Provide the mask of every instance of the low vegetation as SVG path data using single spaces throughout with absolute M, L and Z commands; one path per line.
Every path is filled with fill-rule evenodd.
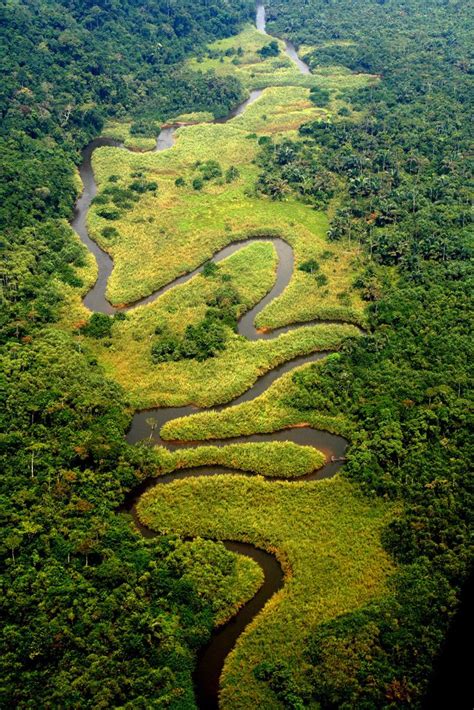
M 318 469 L 325 463 L 325 455 L 313 447 L 307 446 L 300 446 L 291 442 L 265 442 L 261 443 L 246 443 L 230 444 L 226 446 L 199 446 L 195 448 L 185 448 L 170 452 L 157 448 L 157 453 L 160 473 L 197 467 L 223 466 L 227 468 L 262 475 L 266 477 L 289 478 L 295 478 L 309 474 Z
M 123 122 L 110 121 L 102 128 L 102 135 L 122 142 L 127 149 L 140 152 L 152 150 L 156 147 L 156 142 L 160 129 L 159 125 L 155 123 L 148 127 L 146 131 L 137 133 L 133 131 L 134 124 L 130 124 Z
M 288 668 L 302 695 L 306 687 L 303 658 L 311 627 L 357 608 L 382 593 L 391 564 L 380 543 L 380 532 L 391 515 L 389 506 L 368 501 L 357 495 L 351 485 L 340 478 L 312 483 L 269 482 L 260 478 L 225 475 L 208 478 L 195 478 L 155 487 L 139 500 L 139 516 L 144 523 L 162 533 L 173 531 L 185 536 L 203 535 L 218 539 L 236 539 L 250 542 L 277 554 L 287 574 L 284 589 L 276 594 L 240 638 L 236 647 L 227 659 L 221 685 L 221 704 L 223 708 L 274 707 L 273 692 L 253 675 L 253 669 L 264 661 L 278 657 Z
M 283 362 L 318 350 L 337 349 L 346 338 L 357 335 L 358 331 L 353 325 L 330 325 L 322 324 L 298 328 L 275 339 L 250 341 L 234 333 L 235 315 L 241 315 L 261 299 L 271 288 L 276 267 L 276 253 L 270 241 L 249 244 L 218 264 L 213 276 L 198 275 L 187 283 L 168 291 L 155 302 L 116 317 L 98 316 L 110 330 L 110 338 L 91 338 L 87 342 L 109 373 L 126 388 L 132 404 L 139 409 L 154 406 L 180 406 L 191 402 L 203 407 L 232 400 L 254 384 L 258 377 Z M 224 336 L 225 350 L 210 353 L 208 346 L 215 345 L 206 329 L 205 343 L 199 341 L 199 328 L 209 312 L 213 315 L 216 302 L 220 303 L 218 323 L 220 334 Z M 80 318 L 81 307 L 74 313 L 76 327 L 83 334 L 85 321 Z M 190 359 L 183 357 L 182 345 L 188 343 Z M 196 367 L 198 356 L 204 360 Z M 237 293 L 240 302 L 235 303 Z
M 315 107 L 309 96 L 309 90 L 294 84 L 300 76 L 292 62 L 284 55 L 293 84 L 278 87 L 274 73 L 269 74 L 263 95 L 242 114 L 226 124 L 203 124 L 182 128 L 176 134 L 176 145 L 163 153 L 136 154 L 132 152 L 124 153 L 112 148 L 102 148 L 94 153 L 94 170 L 100 187 L 99 198 L 113 173 L 119 175 L 125 184 L 134 171 L 143 170 L 149 179 L 158 181 L 159 189 L 155 196 L 145 195 L 132 211 L 125 214 L 114 225 L 120 234 L 110 241 L 103 237 L 104 220 L 97 209 L 90 210 L 89 233 L 113 256 L 115 267 L 108 284 L 108 297 L 114 304 L 132 302 L 150 293 L 179 275 L 195 268 L 228 243 L 255 234 L 267 233 L 270 224 L 274 234 L 288 239 L 294 248 L 297 261 L 305 259 L 324 249 L 327 220 L 325 214 L 309 210 L 294 199 L 289 199 L 276 206 L 255 193 L 256 169 L 254 162 L 259 151 L 257 138 L 270 134 L 280 138 L 298 129 L 303 122 L 330 115 L 331 104 L 325 110 Z M 287 304 L 280 312 L 292 321 L 314 317 L 361 321 L 362 305 L 357 296 L 349 293 L 356 268 L 357 248 L 341 250 L 334 244 L 332 253 L 340 259 L 334 274 L 328 274 L 324 313 L 320 311 L 321 294 L 316 294 L 306 309 L 307 314 L 289 314 Z M 226 44 L 226 48 L 244 46 L 242 60 L 246 61 L 248 51 L 256 67 L 264 68 L 272 61 L 252 52 L 265 44 L 265 36 L 249 28 Z M 347 73 L 341 77 L 338 73 L 329 89 L 332 96 L 346 88 Z M 232 77 L 238 70 L 235 64 L 224 62 L 222 70 Z M 290 293 L 291 303 L 301 302 L 299 289 L 297 294 Z M 369 80 L 359 76 L 360 83 Z
M 237 36 L 219 40 L 200 53 L 199 58 L 189 60 L 188 67 L 203 71 L 214 70 L 218 76 L 236 76 L 246 89 L 256 89 L 271 86 L 292 87 L 296 86 L 309 88 L 316 87 L 339 91 L 350 88 L 357 88 L 377 81 L 376 77 L 365 74 L 352 73 L 346 67 L 332 66 L 328 72 L 326 66 L 320 71 L 317 66 L 311 75 L 302 75 L 284 51 L 284 41 L 277 39 L 273 39 L 258 31 L 254 25 L 248 25 Z
M 328 414 L 321 409 L 309 408 L 302 409 L 296 398 L 297 387 L 293 380 L 293 373 L 287 373 L 280 378 L 261 395 L 255 399 L 217 411 L 204 411 L 185 417 L 175 418 L 162 427 L 161 434 L 164 439 L 189 441 L 200 440 L 222 439 L 257 433 L 266 433 L 305 423 L 316 428 L 348 436 L 352 431 L 350 422 L 339 412 Z M 307 365 L 298 369 L 298 373 L 305 373 L 309 368 L 317 370 L 318 366 Z

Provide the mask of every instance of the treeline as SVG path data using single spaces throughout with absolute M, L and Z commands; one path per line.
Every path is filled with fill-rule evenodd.
M 221 116 L 242 96 L 239 83 L 206 74 L 186 75 L 179 62 L 203 42 L 233 33 L 250 9 L 244 2 L 166 2 L 37 0 L 1 4 L 1 63 L 2 67 L 0 155 L 1 305 L 1 432 L 0 551 L 2 559 L 1 594 L 1 707 L 61 707 L 194 707 L 191 677 L 195 650 L 208 638 L 215 619 L 215 599 L 236 575 L 235 559 L 220 545 L 209 543 L 197 546 L 168 539 L 147 541 L 134 532 L 126 519 L 115 512 L 128 490 L 157 468 L 150 451 L 126 445 L 123 438 L 130 420 L 123 391 L 105 378 L 95 359 L 56 326 L 65 284 L 82 287 L 75 268 L 84 264 L 84 252 L 67 224 L 78 191 L 74 173 L 83 146 L 100 131 L 106 117 L 150 117 L 158 121 L 183 110 L 211 109 Z M 198 590 L 191 581 L 205 565 L 207 576 Z
M 325 197 L 313 192 L 319 178 L 328 175 L 337 206 L 327 237 L 362 244 L 367 253 L 367 269 L 355 284 L 369 303 L 370 331 L 365 338 L 348 342 L 342 352 L 294 378 L 298 388 L 290 403 L 301 410 L 316 409 L 330 414 L 345 413 L 352 420 L 353 436 L 345 472 L 368 496 L 380 496 L 400 503 L 400 514 L 385 531 L 383 542 L 398 564 L 385 596 L 362 609 L 312 630 L 308 651 L 307 688 L 297 688 L 287 668 L 275 661 L 259 674 L 287 707 L 299 708 L 315 699 L 322 708 L 421 708 L 436 660 L 472 564 L 472 482 L 469 465 L 472 458 L 472 291 L 472 172 L 469 158 L 472 82 L 468 57 L 472 20 L 462 3 L 431 0 L 364 0 L 303 3 L 274 0 L 269 9 L 269 30 L 302 44 L 321 45 L 309 55 L 311 67 L 338 64 L 381 75 L 378 85 L 344 95 L 349 106 L 331 120 L 302 125 L 298 142 L 263 147 L 260 163 L 264 169 L 259 181 L 260 189 L 276 184 L 283 195 L 290 191 L 315 204 Z M 463 707 L 452 687 L 451 703 Z M 351 111 L 363 112 L 357 121 Z

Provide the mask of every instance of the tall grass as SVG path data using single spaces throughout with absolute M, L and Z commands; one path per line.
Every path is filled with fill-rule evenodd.
M 196 478 L 156 487 L 143 496 L 138 505 L 140 520 L 161 533 L 175 532 L 186 536 L 202 535 L 213 538 L 248 541 L 270 551 L 276 551 L 286 570 L 285 587 L 276 594 L 240 637 L 236 647 L 227 659 L 221 681 L 221 708 L 228 709 L 257 707 L 270 708 L 280 707 L 266 685 L 257 681 L 251 671 L 262 660 L 281 660 L 289 666 L 297 681 L 303 682 L 305 643 L 311 628 L 340 614 L 351 611 L 382 592 L 391 565 L 380 544 L 380 532 L 391 513 L 390 507 L 363 499 L 355 494 L 350 484 L 340 478 L 314 483 L 267 482 L 263 479 L 225 475 L 208 478 Z

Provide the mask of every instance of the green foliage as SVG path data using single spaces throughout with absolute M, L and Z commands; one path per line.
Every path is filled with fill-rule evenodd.
M 290 710 L 303 710 L 306 704 L 301 696 L 301 689 L 298 683 L 294 680 L 291 669 L 284 662 L 270 662 L 266 661 L 257 665 L 254 670 L 254 674 L 257 680 L 266 681 L 278 699 L 284 706 Z
M 156 181 L 148 181 L 142 178 L 133 181 L 130 185 L 130 189 L 140 194 L 142 194 L 148 191 L 155 193 L 158 187 Z
M 219 268 L 217 264 L 213 261 L 207 261 L 204 265 L 202 271 L 203 276 L 206 278 L 212 278 L 216 276 L 219 270 Z
M 151 350 L 152 361 L 156 364 L 161 362 L 176 361 L 183 359 L 194 359 L 202 361 L 214 356 L 225 348 L 226 338 L 226 332 L 219 313 L 209 310 L 203 320 L 196 325 L 188 325 L 182 338 L 172 335 L 166 330 L 159 333 L 159 339 L 153 343 Z
M 315 259 L 311 259 L 302 263 L 298 268 L 305 273 L 314 274 L 318 271 L 319 271 L 319 264 Z
M 158 334 L 160 335 L 159 339 L 154 342 L 151 349 L 151 357 L 154 364 L 158 363 L 178 360 L 181 359 L 180 340 L 176 337 L 166 332 Z
M 173 530 L 184 536 L 202 535 L 213 538 L 249 541 L 268 550 L 276 550 L 287 574 L 285 585 L 241 638 L 226 663 L 221 681 L 220 701 L 223 707 L 277 707 L 284 706 L 264 680 L 257 680 L 252 672 L 260 662 L 270 662 L 276 689 L 297 707 L 298 697 L 308 697 L 312 689 L 305 677 L 306 664 L 305 649 L 312 628 L 377 596 L 382 590 L 390 564 L 380 545 L 380 532 L 389 513 L 388 506 L 365 499 L 346 481 L 339 477 L 325 481 L 304 482 L 268 481 L 259 476 L 248 477 L 227 474 L 188 478 L 151 489 L 140 498 L 137 511 L 143 523 L 163 533 Z
M 122 213 L 118 210 L 110 209 L 103 209 L 98 211 L 98 215 L 105 219 L 110 220 L 116 220 L 120 218 L 121 214 Z
M 250 559 L 241 555 L 230 555 L 222 543 L 217 543 L 197 538 L 184 544 L 178 544 L 171 554 L 169 560 L 177 577 L 187 582 L 196 592 L 200 598 L 210 603 L 218 624 L 223 623 L 238 610 L 239 605 L 254 594 L 263 581 L 263 572 L 260 567 Z
M 308 656 L 312 666 L 309 679 L 323 708 L 351 708 L 356 705 L 378 707 L 393 703 L 400 707 L 412 707 L 419 692 L 418 683 L 425 683 L 431 672 L 431 657 L 436 654 L 446 630 L 446 608 L 453 609 L 453 595 L 443 576 L 429 570 L 429 566 L 422 562 L 410 566 L 394 576 L 396 595 L 390 595 L 378 603 L 372 603 L 359 612 L 344 616 L 317 629 L 308 647 Z M 417 673 L 417 684 L 413 679 L 415 667 Z M 420 638 L 420 628 L 424 634 Z
M 160 127 L 155 121 L 151 120 L 136 120 L 131 124 L 130 129 L 130 133 L 132 136 L 155 137 L 160 133 Z
M 276 40 L 272 40 L 267 44 L 262 47 L 258 50 L 258 54 L 264 59 L 271 57 L 275 57 L 279 55 L 280 52 L 278 44 Z
M 93 313 L 90 317 L 88 323 L 81 328 L 82 333 L 94 338 L 103 338 L 110 337 L 112 329 L 113 319 L 112 317 L 101 313 Z
M 197 325 L 188 325 L 185 332 L 184 338 L 181 344 L 181 357 L 188 359 L 195 359 L 202 361 L 214 356 L 225 348 L 226 338 L 226 332 L 224 326 L 212 315 L 207 315 L 203 321 Z
M 265 170 L 260 175 L 256 184 L 257 191 L 270 196 L 274 199 L 281 199 L 287 194 L 292 192 L 305 201 L 316 206 L 324 206 L 334 194 L 335 179 L 315 154 L 311 147 L 302 142 L 297 142 L 286 139 L 275 146 L 272 142 L 259 142 L 263 147 L 258 159 L 258 164 Z
M 149 698 L 169 698 L 178 689 L 192 700 L 190 679 L 193 663 L 191 649 L 208 638 L 212 623 L 211 598 L 195 591 L 187 576 L 192 568 L 183 563 L 178 571 L 174 559 L 182 544 L 164 539 L 149 543 L 133 532 L 128 522 L 114 512 L 126 490 L 157 467 L 148 451 L 129 448 L 123 440 L 128 421 L 122 390 L 105 378 L 91 357 L 63 333 L 50 330 L 31 344 L 13 344 L 2 354 L 2 510 L 3 522 L 0 545 L 3 560 L 1 610 L 3 623 L 0 641 L 2 660 L 2 705 L 27 705 L 32 696 L 41 706 L 54 700 L 61 706 L 79 703 L 91 708 L 99 703 L 121 705 L 146 693 Z M 233 564 L 228 552 L 217 557 L 209 546 L 196 552 L 224 578 Z M 95 660 L 91 666 L 90 652 L 93 647 Z M 20 671 L 23 683 L 15 682 Z M 193 552 L 193 565 L 199 564 Z
M 472 399 L 472 357 L 468 323 L 472 320 L 472 269 L 468 262 L 471 253 L 467 154 L 472 91 L 467 61 L 472 19 L 460 20 L 461 6 L 427 1 L 369 3 L 359 0 L 350 4 L 275 0 L 270 28 L 283 34 L 291 24 L 293 41 L 315 46 L 308 62 L 317 73 L 336 63 L 382 75 L 379 84 L 343 95 L 350 108 L 340 107 L 337 119 L 313 122 L 299 128 L 303 147 L 338 186 L 339 200 L 328 233 L 328 240 L 364 244 L 371 261 L 355 284 L 371 307 L 370 336 L 345 346 L 341 355 L 293 377 L 297 388 L 287 403 L 309 414 L 316 410 L 328 416 L 348 415 L 354 424 L 346 474 L 369 495 L 399 500 L 402 512 L 383 532 L 384 545 L 401 565 L 384 600 L 315 629 L 308 649 L 313 700 L 322 708 L 385 707 L 420 707 L 441 644 L 472 561 L 467 532 L 471 526 L 472 494 L 467 472 L 472 448 L 467 410 Z M 262 164 L 276 173 L 274 154 L 262 152 Z M 393 279 L 393 266 L 399 267 L 398 277 Z
M 154 119 L 204 107 L 224 116 L 243 94 L 238 80 L 186 73 L 179 64 L 189 52 L 208 39 L 233 33 L 249 9 L 240 2 L 224 7 L 217 2 L 181 2 L 178 9 L 152 1 L 143 8 L 128 0 L 111 6 L 72 3 L 67 0 L 36 0 L 2 7 L 3 72 L 0 144 L 1 161 L 0 226 L 2 233 L 2 309 L 0 335 L 2 368 L 1 403 L 2 528 L 0 537 L 2 630 L 0 637 L 2 687 L 0 693 L 1 707 L 108 707 L 154 705 L 193 707 L 192 675 L 195 648 L 207 641 L 214 622 L 227 616 L 259 585 L 259 570 L 210 543 L 187 544 L 163 538 L 148 543 L 133 531 L 128 521 L 115 513 L 127 490 L 157 467 L 147 451 L 128 448 L 123 439 L 129 422 L 123 391 L 105 377 L 91 353 L 57 328 L 46 328 L 60 317 L 66 286 L 85 287 L 76 270 L 86 267 L 85 252 L 64 220 L 71 217 L 78 189 L 75 167 L 80 161 L 80 150 L 101 131 L 105 119 L 140 112 L 140 120 L 132 122 L 131 135 L 156 134 Z M 102 216 L 112 221 L 132 207 L 143 190 L 118 185 L 118 175 L 112 175 L 99 200 Z M 113 318 L 94 313 L 83 330 L 96 338 L 109 338 Z M 196 569 L 207 565 L 213 574 L 196 589 Z M 113 227 L 104 226 L 102 236 L 110 241 L 119 234 Z M 213 595 L 225 589 L 224 604 Z M 147 191 L 157 187 L 145 180 Z
M 226 170 L 225 175 L 225 179 L 228 184 L 239 178 L 240 176 L 239 170 L 234 166 L 232 165 Z
M 119 234 L 117 229 L 113 227 L 104 227 L 101 231 L 102 236 L 107 239 L 112 239 L 117 236 Z
M 142 507 L 159 525 L 183 532 L 240 537 L 249 529 L 256 543 L 282 549 L 298 570 L 282 595 L 283 616 L 272 615 L 272 628 L 259 636 L 247 658 L 237 648 L 228 686 L 241 688 L 249 657 L 257 659 L 264 642 L 269 660 L 258 666 L 248 685 L 266 685 L 267 706 L 374 707 L 418 707 L 470 561 L 468 412 L 472 379 L 468 316 L 472 287 L 469 263 L 470 194 L 468 190 L 469 26 L 455 4 L 424 0 L 354 3 L 274 0 L 271 17 L 280 33 L 316 47 L 309 60 L 316 73 L 305 83 L 316 106 L 328 104 L 323 78 L 329 64 L 343 63 L 352 70 L 383 75 L 378 85 L 336 96 L 337 117 L 304 125 L 297 140 L 279 142 L 260 136 L 258 191 L 274 199 L 272 214 L 295 196 L 313 206 L 324 206 L 337 195 L 328 237 L 345 249 L 352 243 L 365 247 L 373 263 L 355 282 L 365 300 L 372 302 L 370 336 L 347 343 L 342 354 L 296 376 L 285 406 L 267 398 L 262 408 L 251 402 L 237 412 L 203 413 L 198 421 L 241 430 L 319 421 L 329 428 L 349 419 L 353 442 L 346 474 L 369 496 L 396 500 L 401 513 L 383 532 L 383 543 L 400 565 L 385 598 L 350 613 L 379 590 L 388 562 L 378 543 L 382 516 L 376 502 L 353 495 L 351 486 L 341 479 L 314 485 L 309 503 L 307 487 L 257 479 L 193 481 L 179 506 L 180 485 L 170 489 L 167 504 L 156 512 L 151 499 Z M 2 565 L 2 706 L 118 707 L 136 705 L 192 706 L 191 676 L 194 650 L 207 639 L 214 619 L 223 620 L 259 582 L 249 567 L 239 579 L 237 560 L 211 543 L 140 539 L 115 511 L 127 489 L 157 470 L 157 454 L 124 445 L 126 401 L 121 389 L 106 379 L 88 350 L 49 324 L 58 320 L 66 286 L 83 287 L 77 272 L 86 262 L 67 225 L 77 190 L 74 172 L 80 148 L 101 131 L 105 119 L 139 115 L 129 129 L 134 136 L 156 135 L 155 122 L 189 110 L 209 110 L 222 117 L 243 94 L 236 75 L 187 71 L 177 64 L 209 37 L 229 35 L 250 10 L 245 3 L 182 2 L 178 5 L 115 3 L 112 9 L 61 0 L 35 0 L 4 7 L 5 77 L 2 93 L 0 225 L 4 231 L 2 339 Z M 161 329 L 151 354 L 160 362 L 177 357 L 206 360 L 224 349 L 241 300 L 229 283 L 207 299 L 205 316 L 177 337 Z M 114 173 L 96 201 L 101 217 L 116 221 L 155 185 L 138 170 L 127 188 Z M 315 343 L 301 334 L 276 344 L 281 350 L 255 361 L 251 375 Z M 82 330 L 100 340 L 111 337 L 113 319 L 96 313 Z M 197 189 L 223 176 L 219 162 L 210 160 L 198 166 Z M 255 469 L 264 450 L 219 452 Z M 239 69 L 245 55 L 242 47 L 222 50 L 217 59 Z M 262 57 L 278 55 L 278 41 L 255 47 Z M 105 225 L 101 235 L 112 241 L 119 231 Z M 329 599 L 333 618 L 313 600 Z M 346 582 L 334 590 L 335 564 Z M 299 653 L 288 650 L 288 628 Z M 322 288 L 328 276 L 318 272 L 315 281 Z M 302 663 L 302 647 L 308 638 L 307 656 Z M 203 449 L 197 456 L 218 456 Z M 389 278 L 396 266 L 401 278 Z
M 317 86 L 315 86 L 310 89 L 310 100 L 317 106 L 324 107 L 329 104 L 330 96 L 330 92 L 327 90 Z M 339 110 L 339 116 L 341 113 Z
M 202 163 L 201 162 L 197 165 L 197 169 L 199 170 L 204 181 L 208 181 L 222 176 L 222 169 L 218 161 L 214 160 L 209 160 Z

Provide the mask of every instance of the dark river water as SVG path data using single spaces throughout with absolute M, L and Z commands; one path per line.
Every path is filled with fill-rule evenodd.
M 218 707 L 219 680 L 225 659 L 243 630 L 283 584 L 282 569 L 274 556 L 252 545 L 238 541 L 223 541 L 228 549 L 252 558 L 260 565 L 264 573 L 264 582 L 260 589 L 239 611 L 231 620 L 213 632 L 211 642 L 200 652 L 194 679 L 199 708 L 210 710 Z M 97 191 L 91 160 L 94 150 L 102 145 L 124 149 L 120 142 L 106 138 L 97 138 L 84 149 L 80 172 L 83 185 L 83 193 L 77 202 L 72 226 L 95 257 L 98 265 L 98 279 L 84 298 L 84 304 L 92 311 L 113 314 L 117 309 L 105 297 L 107 283 L 113 269 L 113 259 L 91 239 L 87 230 L 87 216 L 91 202 Z M 320 469 L 296 480 L 317 480 L 334 475 L 341 466 L 348 442 L 339 436 L 304 426 L 268 433 L 211 441 L 213 445 L 221 446 L 237 442 L 288 441 L 317 448 L 326 455 L 326 464 Z M 266 296 L 239 320 L 238 333 L 251 340 L 274 338 L 299 326 L 293 325 L 264 333 L 256 331 L 254 324 L 255 317 L 266 305 L 283 292 L 290 280 L 294 269 L 294 258 L 291 246 L 283 239 L 262 236 L 235 242 L 218 251 L 213 258 L 216 263 L 254 241 L 271 239 L 278 253 L 278 267 L 274 286 Z M 126 439 L 132 444 L 144 440 L 173 449 L 180 447 L 196 447 L 207 442 L 172 442 L 161 439 L 159 430 L 167 421 L 199 411 L 195 406 L 157 408 L 136 412 Z M 176 472 L 144 481 L 128 494 L 121 510 L 131 514 L 139 531 L 146 537 L 153 537 L 155 533 L 141 524 L 136 513 L 136 503 L 146 490 L 181 478 L 231 473 L 242 475 L 253 475 L 218 467 L 200 467 Z M 218 410 L 252 399 L 263 393 L 275 380 L 298 366 L 321 359 L 328 353 L 320 352 L 296 358 L 277 367 L 261 376 L 249 390 L 231 402 L 214 408 Z M 202 270 L 202 266 L 184 275 L 137 302 L 126 306 L 122 310 L 128 310 L 154 301 L 168 290 L 191 279 Z M 155 151 L 163 151 L 173 146 L 178 125 L 169 125 L 162 128 L 157 140 Z M 227 117 L 217 122 L 226 122 L 244 112 L 248 105 L 257 100 L 264 90 L 251 91 L 249 98 L 236 107 Z M 285 52 L 304 75 L 310 73 L 309 67 L 299 59 L 293 45 L 285 40 Z M 260 2 L 257 6 L 256 28 L 265 33 L 265 8 Z M 152 417 L 156 422 L 152 431 L 148 420 Z

